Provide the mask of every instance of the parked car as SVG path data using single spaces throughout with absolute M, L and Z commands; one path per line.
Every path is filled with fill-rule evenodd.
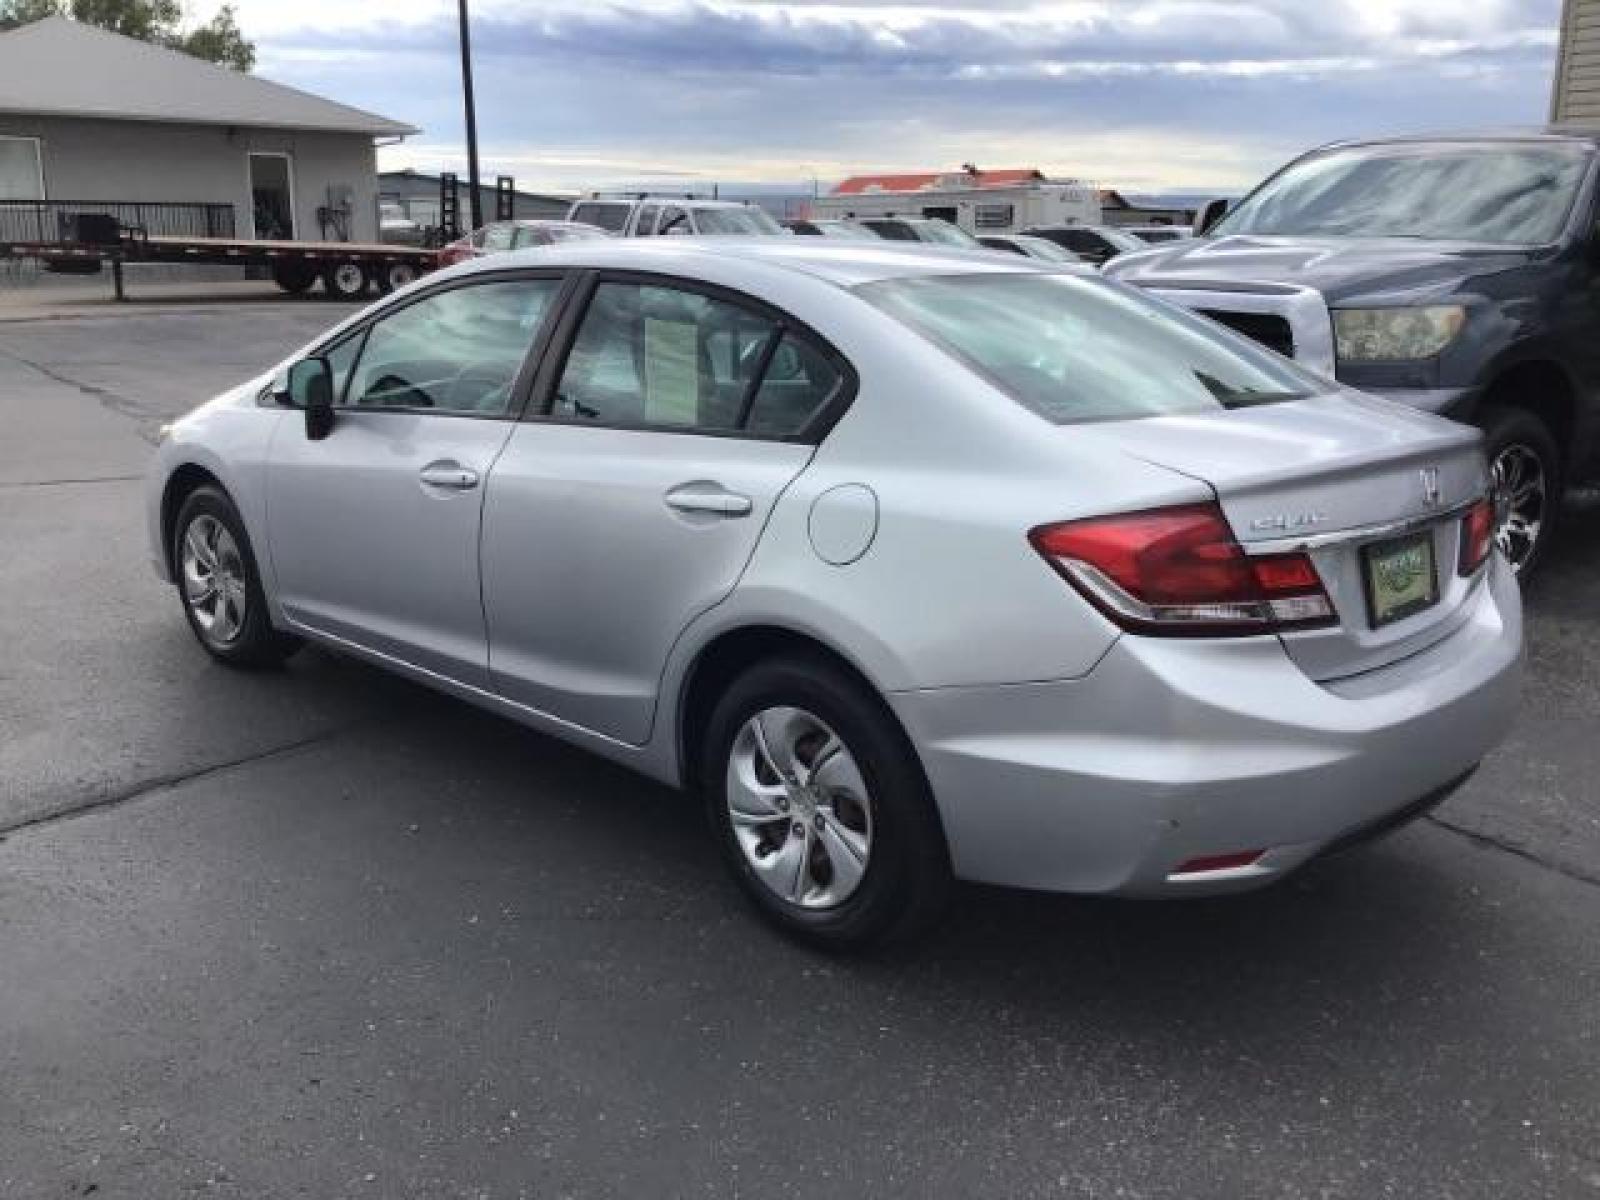
M 770 215 L 756 205 L 732 201 L 645 197 L 636 204 L 622 232 L 625 236 L 688 235 L 711 236 L 759 236 L 783 234 L 784 230 Z
M 423 226 L 411 218 L 399 204 L 383 203 L 379 207 L 380 241 L 385 244 L 415 246 L 422 246 L 426 239 L 426 231 Z
M 920 242 L 966 249 L 981 249 L 981 245 L 975 237 L 950 222 L 936 218 L 887 217 L 866 217 L 855 219 L 853 223 L 886 240 Z
M 1518 699 L 1522 612 L 1515 582 L 1494 545 L 1479 438 L 1466 427 L 1352 393 L 1206 321 L 1079 267 L 824 239 L 585 241 L 447 270 L 339 325 L 272 371 L 229 391 L 167 428 L 148 475 L 147 515 L 153 558 L 204 649 L 229 666 L 275 664 L 306 639 L 357 656 L 702 795 L 727 866 L 758 908 L 787 931 L 827 946 L 850 946 L 910 932 L 935 916 L 953 878 L 1109 895 L 1186 896 L 1255 887 L 1418 814 L 1457 786 L 1506 730 Z
M 440 266 L 448 266 L 474 258 L 535 246 L 544 246 L 569 241 L 605 238 L 610 236 L 605 230 L 578 222 L 537 219 L 524 219 L 491 223 L 462 238 L 443 247 L 439 253 Z
M 786 219 L 779 223 L 795 235 L 812 236 L 845 237 L 859 239 L 875 240 L 877 235 L 850 221 L 831 219 Z
M 1082 259 L 1071 251 L 1056 243 L 1044 238 L 1023 234 L 983 235 L 976 239 L 986 248 L 1051 262 L 1082 263 Z
M 1353 387 L 1475 424 L 1484 431 L 1495 477 L 1505 500 L 1496 535 L 1513 567 L 1524 576 L 1536 569 L 1561 518 L 1565 485 L 1600 474 L 1600 238 L 1594 219 L 1599 141 L 1594 134 L 1552 133 L 1387 139 L 1334 144 L 1293 161 L 1225 214 L 1220 204 L 1207 211 L 1217 222 L 1203 238 L 1116 260 L 1111 273 L 1194 309 Z
M 622 232 L 635 206 L 635 200 L 591 198 L 574 202 L 568 211 L 566 219 L 571 222 L 592 225 L 614 234 Z
M 1177 227 L 1169 225 L 1135 225 L 1116 227 L 1148 244 L 1158 244 L 1183 240 L 1192 236 L 1188 227 Z
M 1147 244 L 1132 234 L 1116 227 L 1099 225 L 1069 225 L 1027 229 L 1025 233 L 1047 239 L 1072 251 L 1084 261 L 1098 267 L 1120 254 L 1147 248 Z

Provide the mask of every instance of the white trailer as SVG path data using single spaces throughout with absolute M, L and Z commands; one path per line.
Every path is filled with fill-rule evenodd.
M 940 177 L 935 183 L 909 191 L 893 191 L 870 187 L 862 191 L 822 196 L 811 203 L 814 216 L 825 219 L 877 217 L 923 217 L 944 219 L 975 235 L 1010 233 L 1034 227 L 1074 224 L 1100 224 L 1103 218 L 1096 185 L 1079 181 L 1041 181 L 1010 185 L 986 186 L 975 184 L 965 173 Z

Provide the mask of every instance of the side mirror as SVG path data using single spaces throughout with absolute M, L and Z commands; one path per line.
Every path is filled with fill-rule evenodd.
M 331 433 L 334 422 L 332 369 L 325 358 L 313 357 L 296 362 L 289 370 L 287 394 L 290 405 L 303 410 L 305 417 L 305 431 L 308 440 L 322 440 Z
M 1194 226 L 1194 236 L 1201 236 L 1209 232 L 1227 213 L 1232 206 L 1232 201 L 1224 197 L 1206 202 L 1197 214 Z

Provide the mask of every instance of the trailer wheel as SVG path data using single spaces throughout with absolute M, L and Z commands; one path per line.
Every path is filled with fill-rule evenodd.
M 317 273 L 313 265 L 302 261 L 284 261 L 273 264 L 272 277 L 277 286 L 286 293 L 293 295 L 300 295 L 307 291 L 317 279 Z
M 380 292 L 387 294 L 404 287 L 415 281 L 419 277 L 420 273 L 416 264 L 409 262 L 392 262 L 384 264 L 378 269 L 376 282 Z
M 327 298 L 343 300 L 359 300 L 365 295 L 370 282 L 367 269 L 362 263 L 352 259 L 335 261 L 324 271 L 322 277 Z

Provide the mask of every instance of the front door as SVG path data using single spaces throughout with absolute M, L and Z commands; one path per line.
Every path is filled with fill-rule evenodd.
M 254 236 L 258 240 L 291 240 L 295 237 L 292 165 L 288 155 L 280 153 L 249 153 L 248 162 Z
M 748 562 L 774 503 L 814 453 L 809 437 L 844 392 L 845 370 L 831 352 L 768 310 L 677 284 L 602 277 L 589 302 L 543 418 L 520 423 L 491 477 L 485 505 L 482 557 L 494 687 L 517 703 L 631 745 L 649 737 L 662 673 L 671 647 L 690 621 L 728 595 Z
M 287 617 L 306 628 L 479 688 L 487 687 L 487 648 L 480 595 L 478 539 L 485 482 L 513 427 L 529 354 L 562 283 L 555 275 L 468 282 L 394 307 L 323 352 L 334 371 L 337 415 L 329 436 L 309 441 L 299 421 L 282 422 L 271 446 L 267 483 L 267 530 L 276 590 Z

